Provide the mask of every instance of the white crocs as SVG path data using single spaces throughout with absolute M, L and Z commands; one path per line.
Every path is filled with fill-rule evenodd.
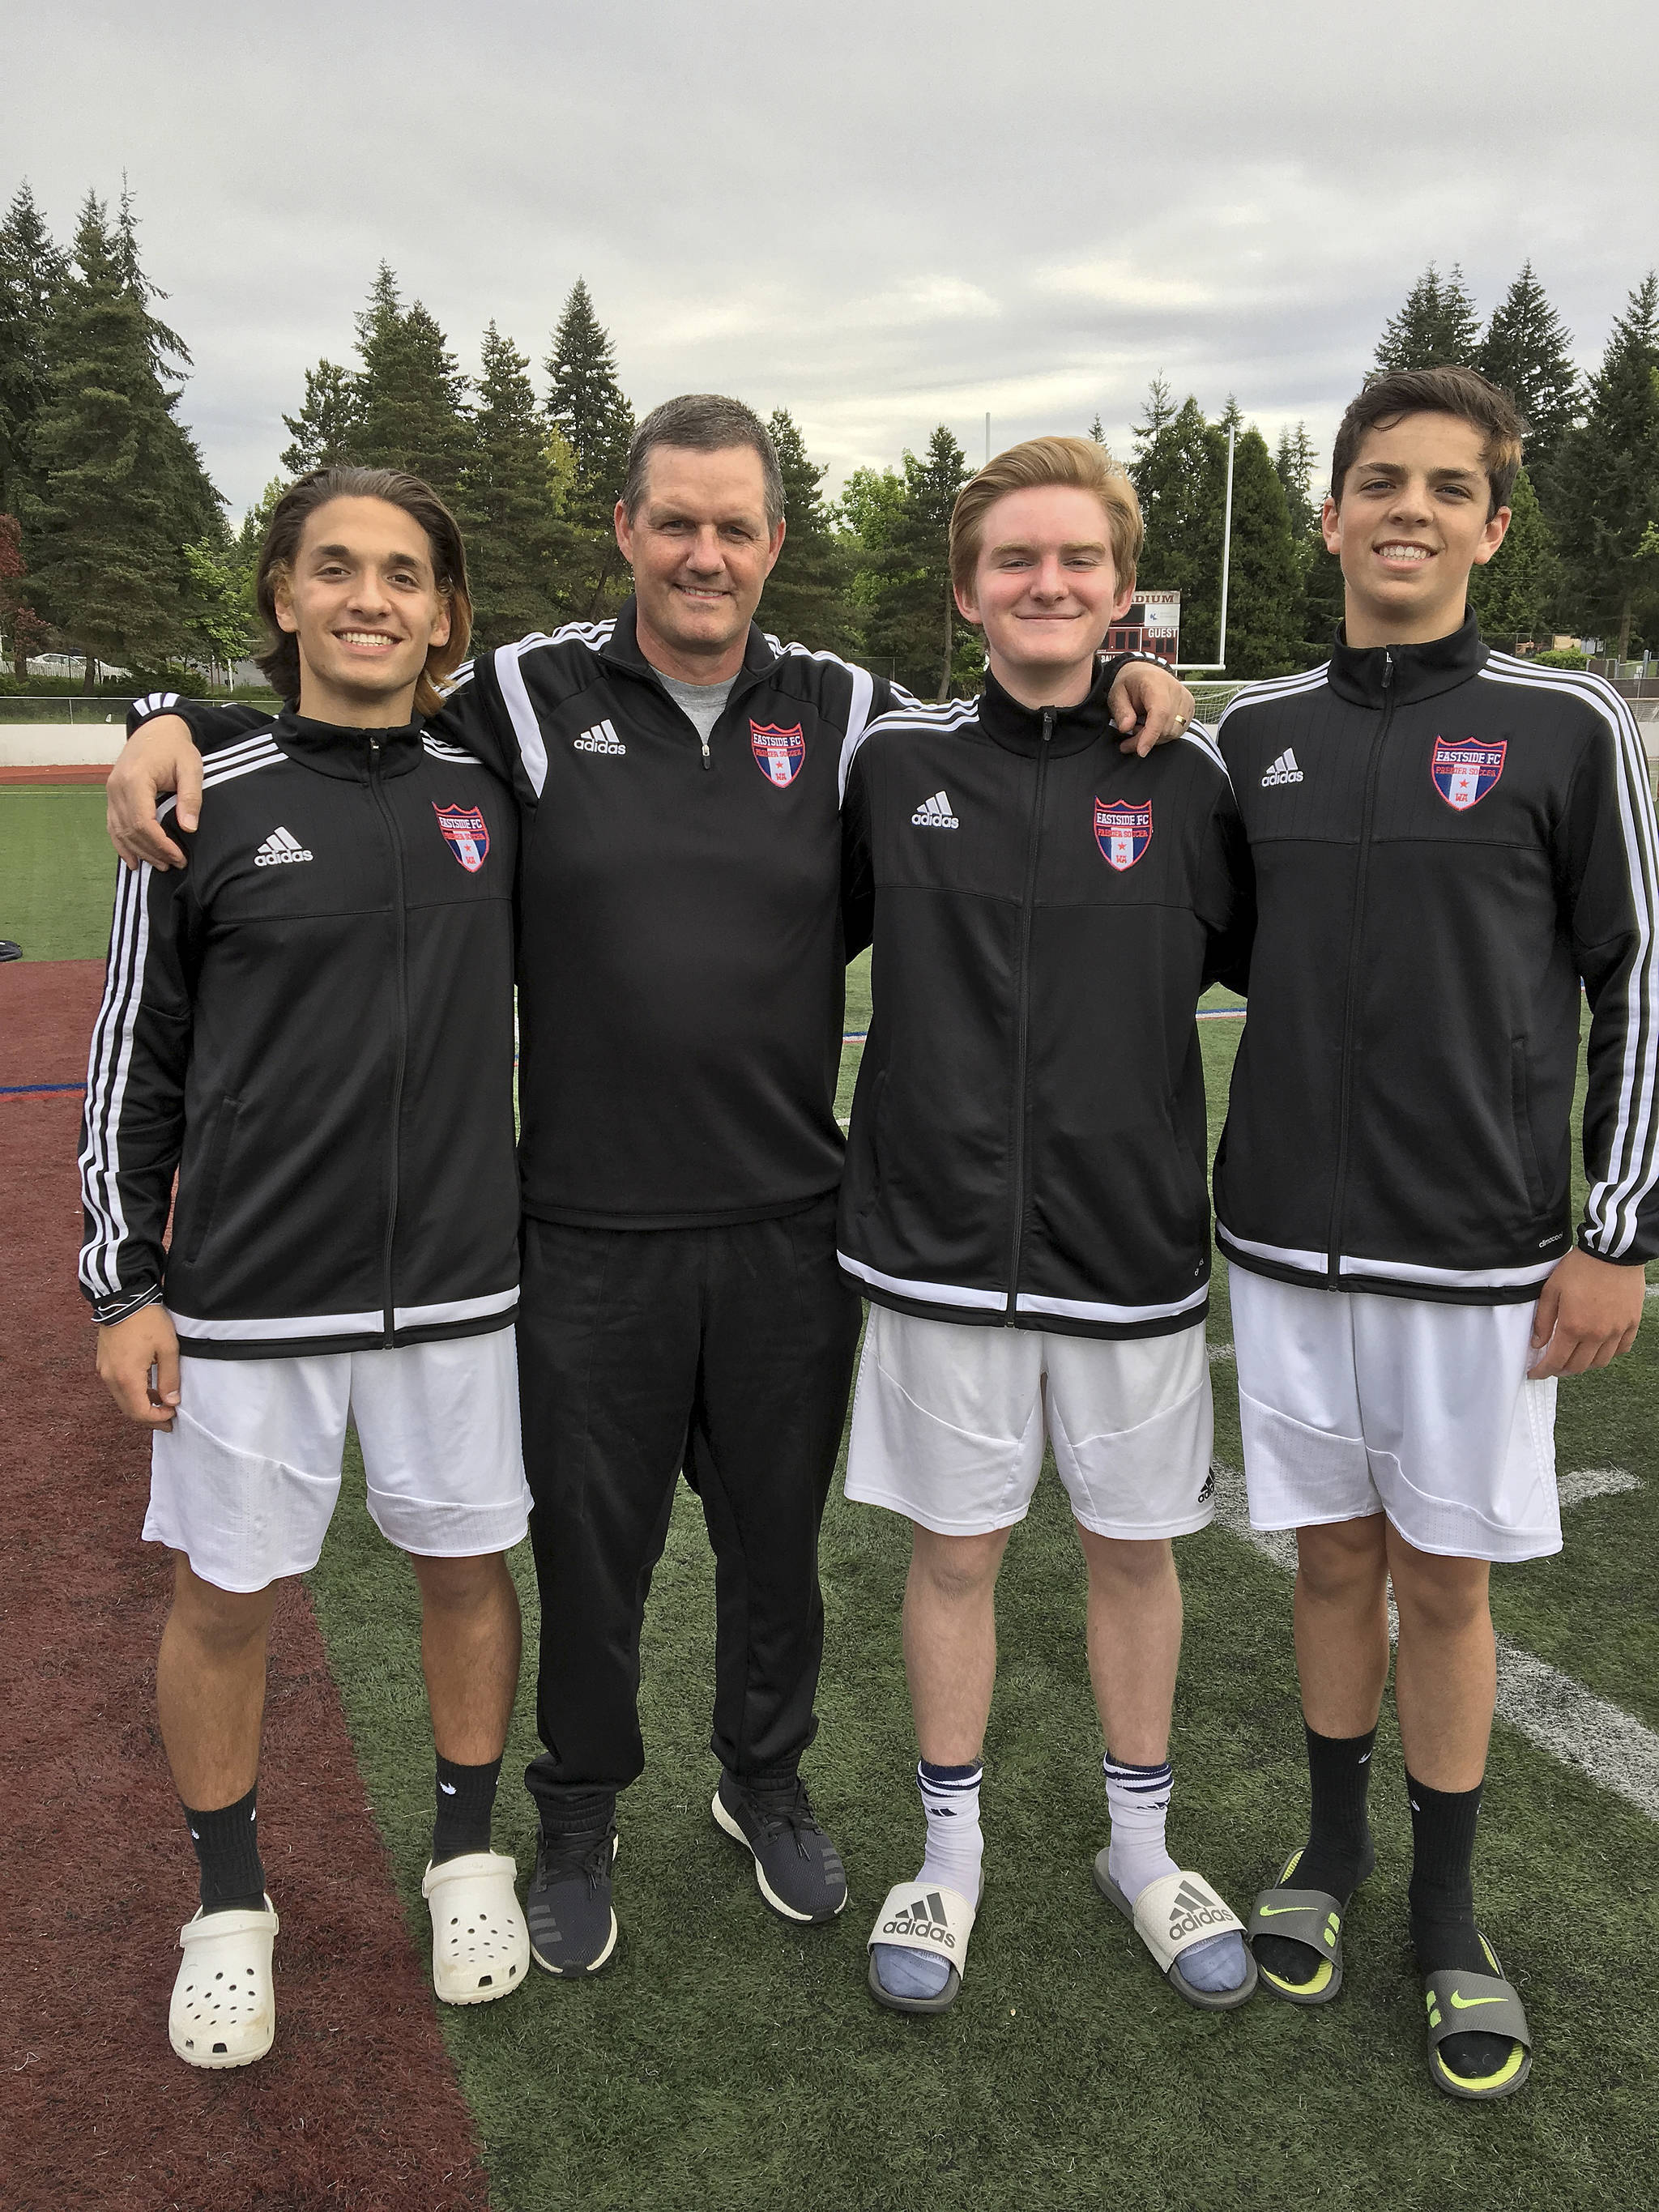
M 531 1957 L 527 1925 L 515 1890 L 516 1863 L 511 1856 L 488 1851 L 461 1855 L 427 1869 L 421 1884 L 431 1913 L 433 1934 L 433 1984 L 438 2000 L 455 2005 L 484 2004 L 508 1995 L 525 1979 Z
M 262 1911 L 231 1910 L 204 1916 L 200 1910 L 179 1931 L 179 1944 L 184 1954 L 173 1990 L 169 2015 L 169 2037 L 173 2051 L 186 2063 L 208 2069 L 246 2066 L 269 2052 L 274 2039 L 276 2018 L 272 1966 L 273 1943 L 280 1922 L 268 1894 Z

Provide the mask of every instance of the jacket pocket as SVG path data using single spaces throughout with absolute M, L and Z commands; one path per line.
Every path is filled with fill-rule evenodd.
M 217 1193 L 242 1102 L 228 1097 L 222 1101 L 203 1165 L 198 1190 L 191 1194 L 189 1239 L 179 1255 L 182 1262 L 191 1265 L 198 1258 L 216 1209 Z
M 1533 1137 L 1529 1106 L 1529 1079 L 1526 1037 L 1516 1036 L 1511 1042 L 1512 1115 L 1519 1155 L 1529 1203 L 1534 1213 L 1541 1212 L 1546 1203 L 1546 1193 Z

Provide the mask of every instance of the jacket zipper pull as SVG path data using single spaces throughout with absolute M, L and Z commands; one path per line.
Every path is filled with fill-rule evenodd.
M 1382 682 L 1385 690 L 1391 687 L 1395 672 L 1395 662 L 1391 648 L 1385 648 L 1384 667 Z
M 1057 711 L 1052 706 L 1041 710 L 1041 735 L 1045 744 L 1051 739 Z
M 380 742 L 378 737 L 371 735 L 369 741 L 371 775 L 377 773 L 380 766 Z
M 699 733 L 702 752 L 702 765 L 705 770 L 708 770 L 712 765 L 709 739 L 707 733 L 699 729 Z

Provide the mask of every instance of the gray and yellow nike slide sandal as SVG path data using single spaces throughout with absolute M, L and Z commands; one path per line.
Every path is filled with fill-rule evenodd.
M 1343 1979 L 1342 1925 L 1346 1908 L 1336 1896 L 1324 1891 L 1285 1887 L 1303 1856 L 1299 1849 L 1285 1862 L 1276 1885 L 1261 1892 L 1255 1900 L 1246 1933 L 1252 1946 L 1258 1936 L 1272 1936 L 1298 1942 L 1315 1954 L 1319 1961 L 1311 1978 L 1304 1983 L 1289 1983 L 1258 1962 L 1261 1981 L 1274 1995 L 1297 2005 L 1310 2007 L 1330 2002 L 1340 1991 Z
M 1495 1954 L 1483 1935 L 1480 1941 L 1494 1970 L 1490 1976 L 1462 1970 L 1440 1970 L 1424 1978 L 1428 2032 L 1428 2065 L 1435 2086 L 1451 2098 L 1486 2102 L 1514 2094 L 1525 2084 L 1532 2067 L 1531 2038 L 1524 2005 L 1512 1984 L 1503 1976 Z M 1483 2076 L 1468 2076 L 1451 2070 L 1440 2055 L 1440 2045 L 1452 2036 L 1476 2033 L 1511 2039 L 1510 2053 L 1493 2072 Z

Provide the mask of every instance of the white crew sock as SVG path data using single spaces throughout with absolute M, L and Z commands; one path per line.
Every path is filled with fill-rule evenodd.
M 1112 1880 L 1132 1905 L 1147 1885 L 1162 1876 L 1179 1871 L 1165 1844 L 1165 1825 L 1172 1790 L 1172 1769 L 1167 1761 L 1155 1766 L 1135 1766 L 1115 1760 L 1109 1752 L 1103 1761 L 1110 1820 L 1109 1869 Z
M 979 1900 L 983 1843 L 979 1818 L 979 1793 L 983 1771 L 981 1763 L 957 1766 L 933 1766 L 920 1761 L 916 1778 L 927 1818 L 927 1846 L 917 1883 L 952 1888 L 974 1905 Z M 872 1948 L 876 1973 L 885 1989 L 893 1995 L 923 1998 L 938 1996 L 949 1981 L 951 1968 L 946 1960 L 901 1947 L 879 1942 Z
M 927 1820 L 927 1848 L 917 1881 L 951 1887 L 974 1905 L 979 1898 L 983 1845 L 980 1820 L 979 1795 L 983 1774 L 982 1764 L 950 1767 L 936 1766 L 920 1761 L 916 1777 Z

